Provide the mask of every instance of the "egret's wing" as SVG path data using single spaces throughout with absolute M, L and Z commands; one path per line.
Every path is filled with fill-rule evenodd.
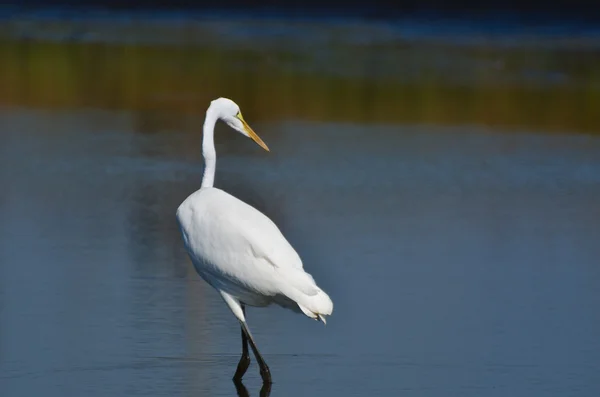
M 252 254 L 254 260 L 259 262 L 266 263 L 272 267 L 281 279 L 286 281 L 295 288 L 308 295 L 315 295 L 319 291 L 312 276 L 304 271 L 301 259 L 293 248 L 281 233 L 277 227 L 268 218 L 263 215 L 263 223 L 255 219 L 256 223 L 248 223 L 249 229 L 244 234 L 246 243 Z
M 228 283 L 268 295 L 280 292 L 283 288 L 291 286 L 309 295 L 317 294 L 318 290 L 312 277 L 304 272 L 301 259 L 273 222 L 258 210 L 219 189 L 213 188 L 192 195 L 183 203 L 178 212 L 178 218 L 184 233 L 184 238 L 194 264 L 206 273 L 211 274 L 215 282 Z
M 239 227 L 239 231 L 245 240 L 254 257 L 264 259 L 274 267 L 280 269 L 290 268 L 299 269 L 303 269 L 303 264 L 301 259 L 295 250 L 283 235 L 279 229 L 270 219 L 260 212 L 249 205 L 246 211 L 235 218 L 243 221 L 236 223 Z
M 295 250 L 283 235 L 277 226 L 266 216 L 251 206 L 239 201 L 240 205 L 235 207 L 236 211 L 230 212 L 228 217 L 230 222 L 234 222 L 240 237 L 244 240 L 244 244 L 239 244 L 240 256 L 244 256 L 249 251 L 252 257 L 247 263 L 262 264 L 267 264 L 273 267 L 279 278 L 304 293 L 311 296 L 317 294 L 319 290 L 312 276 L 304 271 L 301 259 Z

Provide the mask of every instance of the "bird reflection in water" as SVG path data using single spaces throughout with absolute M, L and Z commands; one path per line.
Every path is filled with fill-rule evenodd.
M 233 382 L 236 388 L 237 394 L 240 397 L 248 397 L 250 396 L 247 389 L 241 380 L 234 380 Z M 270 396 L 271 391 L 272 383 L 268 382 L 263 382 L 260 392 L 260 397 L 266 397 Z

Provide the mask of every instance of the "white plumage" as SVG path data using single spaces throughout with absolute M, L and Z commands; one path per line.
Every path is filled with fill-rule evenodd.
M 203 146 L 205 169 L 201 188 L 189 196 L 179 207 L 176 215 L 187 251 L 196 270 L 203 279 L 218 291 L 242 325 L 243 353 L 234 380 L 240 380 L 250 363 L 245 338 L 249 340 L 261 367 L 261 374 L 265 382 L 270 382 L 270 372 L 257 350 L 246 324 L 244 306 L 265 306 L 274 303 L 295 311 L 302 312 L 309 317 L 326 321 L 324 316 L 332 313 L 333 303 L 327 294 L 317 286 L 312 276 L 304 271 L 300 257 L 273 222 L 258 210 L 220 189 L 213 187 L 216 159 L 213 136 L 215 122 L 220 119 L 239 132 L 253 139 L 266 150 L 270 150 L 243 119 L 238 106 L 230 99 L 220 98 L 213 101 L 207 111 L 204 127 Z
M 271 303 L 276 303 L 291 309 L 299 308 L 310 318 L 331 314 L 333 307 L 331 300 L 316 284 L 312 276 L 304 271 L 301 259 L 273 222 L 256 209 L 222 190 L 214 188 L 202 188 L 191 195 L 180 205 L 177 214 L 186 247 L 196 269 L 202 278 L 220 292 L 231 295 L 234 299 L 251 306 L 265 306 Z

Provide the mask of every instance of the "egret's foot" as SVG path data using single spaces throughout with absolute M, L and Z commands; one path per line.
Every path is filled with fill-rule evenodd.
M 234 382 L 239 382 L 243 379 L 242 378 L 246 372 L 251 362 L 251 358 L 250 358 L 249 354 L 245 353 L 247 354 L 242 355 L 239 362 L 235 373 L 233 379 Z

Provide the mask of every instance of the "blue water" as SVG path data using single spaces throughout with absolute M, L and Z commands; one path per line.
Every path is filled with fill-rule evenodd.
M 600 301 L 600 245 L 600 138 L 591 136 L 533 134 L 527 131 L 502 131 L 479 126 L 335 124 L 289 120 L 279 123 L 255 124 L 248 120 L 273 151 L 268 154 L 225 127 L 217 129 L 217 185 L 262 210 L 280 226 L 320 285 L 331 295 L 336 307 L 326 326 L 280 308 L 248 309 L 249 324 L 274 376 L 272 395 L 363 396 L 592 396 L 600 394 L 600 320 L 597 314 Z M 0 110 L 0 294 L 0 395 L 5 396 L 126 396 L 229 396 L 237 394 L 231 379 L 240 353 L 239 326 L 219 297 L 195 273 L 185 253 L 174 216 L 178 204 L 201 183 L 199 118 L 169 129 L 157 127 L 150 133 L 145 114 L 81 109 L 47 110 L 4 108 Z M 258 395 L 260 380 L 254 361 L 244 381 L 251 395 Z

